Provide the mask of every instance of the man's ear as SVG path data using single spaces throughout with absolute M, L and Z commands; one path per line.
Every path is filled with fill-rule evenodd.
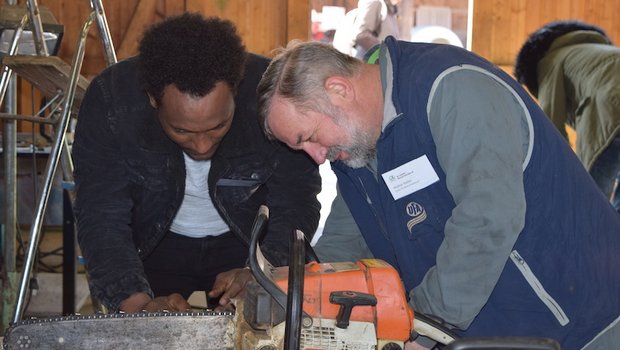
M 340 76 L 332 76 L 327 78 L 324 85 L 326 91 L 333 103 L 337 100 L 348 101 L 354 100 L 355 92 L 353 85 L 350 80 L 344 77 Z
M 149 100 L 151 106 L 156 109 L 158 108 L 158 104 L 155 98 L 149 93 L 147 93 Z

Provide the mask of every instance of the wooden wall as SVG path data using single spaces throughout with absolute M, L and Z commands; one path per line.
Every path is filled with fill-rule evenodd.
M 319 3 L 352 7 L 356 0 L 122 0 L 103 0 L 111 34 L 119 60 L 136 54 L 137 43 L 144 28 L 165 17 L 187 11 L 194 11 L 227 18 L 235 23 L 249 50 L 269 56 L 273 49 L 284 45 L 292 39 L 308 40 L 310 33 L 310 10 Z M 510 71 L 516 53 L 529 34 L 545 23 L 557 19 L 580 19 L 603 27 L 617 44 L 620 40 L 620 0 L 469 0 L 473 2 L 473 21 L 472 50 Z M 39 5 L 48 7 L 66 29 L 59 55 L 67 62 L 71 62 L 80 29 L 90 11 L 89 0 L 38 0 Z M 106 66 L 97 28 L 93 26 L 90 31 L 82 72 L 87 77 L 93 77 Z M 18 113 L 31 113 L 30 87 L 21 83 Z M 447 0 L 413 0 L 414 4 L 425 3 L 445 6 Z
M 516 55 L 529 34 L 533 32 L 546 23 L 555 20 L 577 19 L 597 25 L 603 28 L 617 45 L 620 41 L 620 0 L 478 0 L 474 0 L 473 7 L 472 50 L 495 63 L 504 66 L 512 66 Z
M 227 18 L 234 22 L 244 40 L 249 51 L 269 56 L 272 50 L 278 47 L 285 46 L 287 42 L 293 39 L 308 40 L 310 28 L 310 9 L 308 0 L 251 0 L 221 1 L 187 0 L 187 10 Z
M 290 0 L 115 0 L 102 0 L 114 46 L 119 60 L 129 57 L 137 53 L 137 44 L 145 28 L 161 19 L 187 11 L 226 18 L 234 22 L 248 49 L 253 52 L 269 56 L 274 48 L 284 46 L 292 39 L 308 40 L 310 31 L 310 1 Z M 66 62 L 70 63 L 74 54 L 81 29 L 91 11 L 89 0 L 39 0 L 38 5 L 47 7 L 64 27 L 64 35 L 59 54 Z M 89 32 L 85 56 L 81 73 L 89 79 L 103 70 L 106 64 L 97 26 L 94 23 Z M 33 114 L 32 104 L 34 99 L 34 110 L 38 110 L 39 96 L 35 90 L 33 99 L 31 86 L 26 82 L 20 82 L 18 86 L 18 114 Z M 32 128 L 31 123 L 18 122 L 18 131 L 28 131 Z M 25 4 L 23 0 L 17 3 Z
M 267 55 L 275 48 L 284 45 L 293 38 L 304 39 L 309 37 L 309 13 L 311 8 L 319 9 L 326 3 L 351 8 L 357 0 L 122 0 L 103 0 L 112 36 L 119 58 L 124 58 L 134 54 L 136 45 L 143 29 L 148 25 L 167 16 L 174 15 L 186 10 L 228 18 L 236 24 L 249 50 Z M 558 19 L 579 19 L 599 25 L 607 31 L 615 42 L 620 41 L 620 0 L 474 0 L 472 50 L 500 65 L 511 65 L 516 54 L 528 34 L 547 22 Z M 71 61 L 80 27 L 90 12 L 89 0 L 39 0 L 39 4 L 48 7 L 65 27 L 65 33 L 60 54 L 67 62 Z M 83 72 L 86 76 L 98 73 L 105 65 L 97 29 L 93 28 L 90 32 Z M 446 0 L 418 0 L 413 3 L 446 6 Z
M 197 12 L 212 16 L 218 16 L 229 19 L 235 23 L 248 49 L 254 52 L 267 55 L 275 48 L 284 45 L 291 39 L 307 39 L 310 26 L 309 19 L 310 15 L 309 2 L 297 0 L 122 0 L 102 0 L 110 30 L 119 60 L 135 54 L 138 42 L 144 29 L 148 26 L 166 17 L 178 14 L 184 11 Z M 80 29 L 90 12 L 89 0 L 38 0 L 39 5 L 48 7 L 65 28 L 65 34 L 59 55 L 69 63 L 74 52 Z M 93 26 L 90 31 L 86 54 L 82 71 L 84 75 L 91 76 L 98 73 L 105 65 L 97 27 Z

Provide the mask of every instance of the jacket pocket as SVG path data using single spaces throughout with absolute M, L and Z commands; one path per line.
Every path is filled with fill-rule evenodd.
M 562 326 L 567 325 L 570 321 L 561 307 L 544 288 L 527 263 L 516 250 L 513 250 L 509 256 L 517 268 L 522 274 L 539 299 L 544 303 Z

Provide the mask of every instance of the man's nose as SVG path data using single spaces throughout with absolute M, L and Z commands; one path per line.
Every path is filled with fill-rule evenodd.
M 327 148 L 315 143 L 314 143 L 307 142 L 302 145 L 302 149 L 319 165 L 324 163 L 326 159 L 327 149 Z
M 205 136 L 197 136 L 193 141 L 193 151 L 197 154 L 207 154 L 211 150 L 215 143 L 215 142 L 212 138 Z

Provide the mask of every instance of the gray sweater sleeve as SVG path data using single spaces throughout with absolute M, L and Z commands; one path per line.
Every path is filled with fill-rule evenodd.
M 457 205 L 445 225 L 445 238 L 438 251 L 435 265 L 427 273 L 422 282 L 410 292 L 411 302 L 415 310 L 440 317 L 450 324 L 462 329 L 466 329 L 487 301 L 507 261 L 514 244 L 524 226 L 525 216 L 525 197 L 523 185 L 523 166 L 528 144 L 529 129 L 525 111 L 521 106 L 517 95 L 494 76 L 476 69 L 462 67 L 446 75 L 435 83 L 436 87 L 430 98 L 429 121 L 433 138 L 436 144 L 439 162 L 446 175 L 447 187 Z
M 365 258 L 373 258 L 372 254 L 366 244 L 363 237 L 338 188 L 337 192 L 331 207 L 331 210 L 327 218 L 322 235 L 319 238 L 314 248 L 321 262 L 332 262 L 355 261 Z

